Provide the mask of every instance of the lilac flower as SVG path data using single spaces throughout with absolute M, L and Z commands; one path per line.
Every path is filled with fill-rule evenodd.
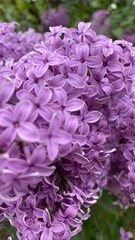
M 81 99 L 76 98 L 68 100 L 67 101 L 67 96 L 66 92 L 62 89 L 57 89 L 56 88 L 55 93 L 58 103 L 59 108 L 61 111 L 74 112 L 79 110 L 83 107 L 84 103 Z
M 106 35 L 108 35 L 110 32 L 110 19 L 109 12 L 105 10 L 101 10 L 97 11 L 93 14 L 92 19 L 92 28 L 97 34 L 101 34 L 102 33 Z
M 72 67 L 77 66 L 78 66 L 78 72 L 82 73 L 82 75 L 86 76 L 87 72 L 87 68 L 89 67 L 92 68 L 96 68 L 101 66 L 102 64 L 102 63 L 101 59 L 96 56 L 90 56 L 89 49 L 88 45 L 84 43 L 80 43 L 76 45 L 76 55 L 72 55 L 70 59 L 71 65 Z
M 25 220 L 25 216 L 24 214 L 23 221 L 23 226 L 21 227 L 21 231 L 24 232 L 22 239 L 29 239 L 38 240 L 37 234 L 39 233 L 41 228 L 40 224 L 35 221 L 31 219 Z
M 85 84 L 85 83 L 82 78 L 78 75 L 74 73 L 71 72 L 71 68 L 68 62 L 66 61 L 60 68 L 60 74 L 59 74 L 52 78 L 50 87 L 60 87 L 64 86 L 66 82 L 72 86 L 76 88 L 83 88 Z
M 67 10 L 63 7 L 65 6 L 60 5 L 57 12 L 55 9 L 51 9 L 47 12 L 44 12 L 41 17 L 42 23 L 47 26 L 57 26 L 61 25 L 64 26 L 68 26 L 69 24 L 69 18 Z
M 56 239 L 56 235 L 57 237 L 59 233 L 60 234 L 65 231 L 64 230 L 65 227 L 63 223 L 56 221 L 52 221 L 49 213 L 46 209 L 43 213 L 43 219 L 44 223 L 43 228 L 44 229 L 41 235 L 41 240 L 44 240 L 46 238 L 49 240 L 50 240 Z
M 128 240 L 132 238 L 133 238 L 133 234 L 130 232 L 125 232 L 124 228 L 121 227 L 120 230 L 121 237 L 120 240 Z
M 39 77 L 43 76 L 47 70 L 48 70 L 49 66 L 53 66 L 57 65 L 56 66 L 63 63 L 63 59 L 64 60 L 62 56 L 55 53 L 53 53 L 49 51 L 43 46 L 37 46 L 35 47 L 38 52 L 38 53 L 33 54 L 33 64 L 35 65 L 35 69 L 34 71 L 36 76 Z
M 40 146 L 39 146 L 35 148 L 32 154 L 33 155 L 28 157 L 27 161 L 26 161 L 22 159 L 19 160 L 19 165 L 18 163 L 18 159 L 11 159 L 8 163 L 8 168 L 16 173 L 20 173 L 22 172 L 27 173 L 38 172 L 44 175 L 44 176 L 48 176 L 52 174 L 55 169 L 56 168 L 52 167 L 46 166 L 45 162 L 46 154 L 44 147 Z
M 44 131 L 41 132 L 41 142 L 45 144 L 47 146 L 47 150 L 48 154 L 50 160 L 54 160 L 57 156 L 59 151 L 59 144 L 65 144 L 69 143 L 71 138 L 69 134 L 66 132 L 60 129 L 60 121 L 57 115 L 56 116 L 55 114 L 50 123 L 49 128 Z
M 81 114 L 80 125 L 80 130 L 83 135 L 87 135 L 89 133 L 90 125 L 88 124 L 93 123 L 94 123 L 98 121 L 100 118 L 102 114 L 103 113 L 97 112 L 99 111 L 94 111 L 88 112 L 86 105 L 80 110 Z
M 17 74 L 20 75 L 19 78 L 19 80 L 24 81 L 24 85 L 23 83 L 24 89 L 26 89 L 28 91 L 32 91 L 34 89 L 35 91 L 39 91 L 41 87 L 43 87 L 44 86 L 45 78 L 44 76 L 40 77 L 37 77 L 34 71 L 34 70 L 35 68 L 33 67 L 29 68 L 28 72 L 27 70 L 25 77 L 24 75 L 23 77 L 23 71 L 22 74 Z
M 49 103 L 51 102 L 52 96 L 52 91 L 50 89 L 46 88 L 42 88 L 39 90 L 39 94 L 38 92 L 37 97 L 31 93 L 29 93 L 25 90 L 20 90 L 17 94 L 18 99 L 21 100 L 26 100 L 30 101 L 33 105 L 33 110 L 32 115 L 34 120 L 40 115 L 41 117 L 47 121 L 51 120 L 52 114 L 51 104 L 50 106 Z
M 7 110 L 6 112 L 1 114 L 0 119 L 0 126 L 6 129 L 3 132 L 1 137 L 6 144 L 9 140 L 10 145 L 17 137 L 22 140 L 27 142 L 34 142 L 38 141 L 39 137 L 38 130 L 35 125 L 28 120 L 33 109 L 32 105 L 28 101 L 25 101 L 18 103 L 14 109 L 13 112 L 11 110 Z M 34 135 L 34 140 L 33 138 Z

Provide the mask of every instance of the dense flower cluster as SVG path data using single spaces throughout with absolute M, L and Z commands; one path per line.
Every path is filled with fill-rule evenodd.
M 2 65 L 6 65 L 7 67 L 11 67 L 12 64 L 17 61 L 24 55 L 32 50 L 35 43 L 41 42 L 42 38 L 43 38 L 42 34 L 38 33 L 37 33 L 31 28 L 27 30 L 29 31 L 23 32 L 16 32 L 14 29 L 20 25 L 14 22 L 10 23 L 6 23 L 0 22 L 0 66 Z
M 0 69 L 0 162 L 1 169 L 0 174 L 0 215 L 1 221 L 5 218 L 9 219 L 10 223 L 17 228 L 17 235 L 19 240 L 67 240 L 81 231 L 82 221 L 89 217 L 90 207 L 95 204 L 104 187 L 118 195 L 120 203 L 125 202 L 126 207 L 134 198 L 134 141 L 134 106 L 135 48 L 126 41 L 114 41 L 102 35 L 97 36 L 91 28 L 91 24 L 80 22 L 77 29 L 61 27 L 50 27 L 50 32 L 45 33 L 43 41 L 35 45 L 33 50 L 25 55 L 10 66 L 2 65 Z M 128 190 L 125 196 L 126 187 Z

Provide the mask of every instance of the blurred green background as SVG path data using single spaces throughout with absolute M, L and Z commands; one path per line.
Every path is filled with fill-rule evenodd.
M 58 10 L 59 4 L 62 4 L 67 10 L 68 14 L 70 18 L 70 22 L 69 27 L 76 27 L 79 21 L 84 21 L 88 22 L 92 20 L 93 13 L 99 10 L 105 10 L 109 11 L 109 15 L 111 27 L 111 31 L 110 36 L 114 39 L 123 38 L 123 33 L 128 31 L 128 34 L 135 35 L 135 0 L 76 0 L 22 0 L 0 0 L 0 19 L 3 21 L 16 21 L 20 23 L 22 31 L 30 27 L 34 27 L 38 31 L 43 32 L 47 29 L 41 20 L 41 16 L 45 13 L 50 9 L 54 8 L 54 9 Z

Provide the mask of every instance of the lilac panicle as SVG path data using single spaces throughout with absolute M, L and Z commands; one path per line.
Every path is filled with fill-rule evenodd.
M 50 27 L 50 31 L 41 36 L 30 30 L 26 33 L 14 33 L 14 24 L 0 23 L 3 44 L 1 49 L 2 54 L 0 69 L 0 198 L 1 222 L 5 218 L 9 219 L 11 225 L 17 228 L 17 236 L 19 240 L 42 240 L 46 238 L 52 240 L 60 239 L 67 240 L 81 231 L 82 227 L 82 222 L 88 218 L 91 206 L 96 203 L 104 188 L 118 196 L 117 204 L 126 208 L 134 203 L 135 197 L 134 184 L 135 180 L 134 176 L 135 170 L 134 158 L 135 152 L 134 148 L 135 124 L 134 98 L 135 60 L 135 48 L 125 40 L 114 41 L 103 35 L 97 36 L 89 23 L 80 22 L 77 29 L 70 29 L 60 26 Z M 10 40 L 5 42 L 5 36 L 9 37 L 11 33 L 13 43 L 19 37 L 21 41 L 13 53 L 12 43 L 8 46 L 9 52 L 5 49 Z M 26 50 L 26 42 L 33 46 Z M 122 231 L 120 235 L 131 237 Z M 22 44 L 26 51 L 22 53 Z

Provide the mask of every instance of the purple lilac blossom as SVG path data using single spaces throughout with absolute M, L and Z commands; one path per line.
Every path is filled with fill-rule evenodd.
M 100 11 L 96 11 L 92 16 L 92 29 L 98 34 L 102 34 L 100 33 L 107 35 L 109 35 L 111 31 L 110 21 L 109 12 L 110 11 L 104 10 L 98 10 Z
M 123 35 L 123 38 L 127 41 L 132 43 L 135 44 L 135 34 L 132 34 L 127 31 L 125 31 Z
M 46 11 L 42 14 L 41 19 L 42 23 L 46 26 L 48 27 L 53 26 L 57 26 L 61 25 L 66 27 L 69 25 L 69 21 L 70 22 L 68 13 L 66 9 L 63 5 L 59 5 L 58 9 L 57 10 L 53 8 L 48 11 Z
M 0 66 L 0 190 L 0 199 L 1 221 L 5 218 L 9 220 L 11 225 L 17 228 L 17 236 L 19 240 L 41 240 L 46 238 L 52 240 L 67 240 L 81 231 L 83 221 L 89 217 L 91 206 L 96 203 L 104 188 L 115 194 L 118 198 L 117 203 L 126 208 L 134 203 L 135 195 L 134 186 L 135 180 L 134 176 L 135 170 L 134 158 L 135 114 L 134 108 L 135 94 L 135 49 L 132 44 L 123 40 L 113 41 L 102 34 L 98 36 L 91 28 L 91 24 L 80 22 L 77 29 L 68 29 L 62 26 L 50 27 L 50 32 L 45 33 L 43 41 L 35 45 L 32 52 L 28 52 L 18 60 L 14 60 L 12 64 Z M 8 31 L 13 29 L 13 24 L 9 25 Z
M 25 32 L 16 32 L 15 29 L 19 24 L 15 22 L 10 23 L 6 23 L 0 22 L 0 67 L 1 65 L 5 65 L 8 67 L 12 66 L 13 62 L 15 62 L 19 60 L 23 55 L 31 51 L 32 51 L 33 47 L 36 43 L 41 42 L 42 38 L 43 38 L 42 34 L 38 33 L 35 32 L 34 29 L 31 28 L 29 29 Z
M 128 240 L 132 238 L 133 238 L 133 236 L 132 232 L 128 231 L 127 233 L 124 228 L 121 227 L 120 230 L 120 236 L 121 234 L 120 240 Z

